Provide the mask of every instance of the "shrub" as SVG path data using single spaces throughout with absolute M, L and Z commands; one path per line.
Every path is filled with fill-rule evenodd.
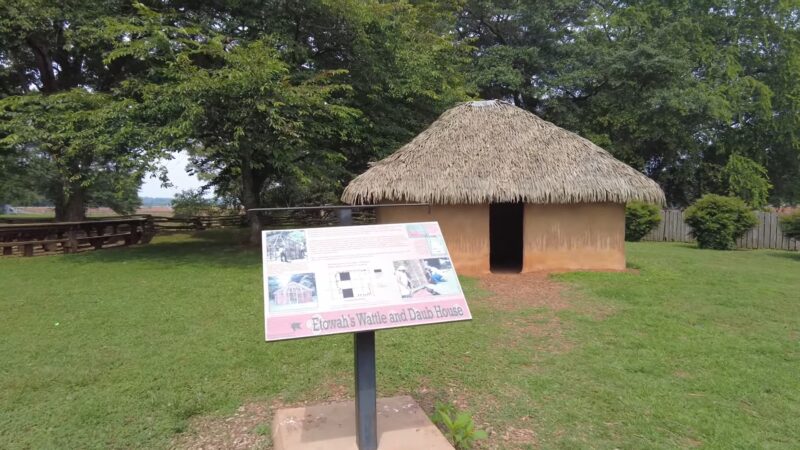
M 629 241 L 639 241 L 661 222 L 660 208 L 653 204 L 635 201 L 627 204 L 626 207 L 625 233 L 625 239 Z
M 785 236 L 789 238 L 800 239 L 800 209 L 789 215 L 782 217 L 780 221 L 783 232 Z
M 757 218 L 744 201 L 735 197 L 726 197 L 708 193 L 696 202 L 686 210 L 685 221 L 692 229 L 692 234 L 697 240 L 700 248 L 730 250 L 735 248 L 737 239 L 741 237 L 757 224 Z
M 738 197 L 742 199 L 750 206 L 757 209 L 765 207 L 768 202 L 768 195 L 773 186 L 770 183 L 767 170 L 762 166 L 756 162 L 743 156 L 734 154 L 730 156 L 728 162 L 721 171 L 722 178 L 727 187 L 728 195 Z
M 194 190 L 190 189 L 177 193 L 171 203 L 174 217 L 190 217 L 212 213 L 214 204 L 213 200 L 204 197 L 204 191 L 201 189 Z

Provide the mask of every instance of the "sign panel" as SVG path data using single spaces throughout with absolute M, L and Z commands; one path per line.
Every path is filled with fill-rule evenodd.
M 267 341 L 289 339 L 454 321 L 471 320 L 471 315 L 439 227 L 437 222 L 262 231 L 262 242 L 265 298 L 265 333 Z

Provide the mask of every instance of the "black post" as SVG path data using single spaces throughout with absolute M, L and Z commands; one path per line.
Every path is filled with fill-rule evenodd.
M 377 425 L 376 402 L 377 398 L 376 391 L 376 370 L 375 335 L 374 331 L 354 333 L 354 358 L 356 426 L 356 437 L 358 450 L 377 450 Z M 352 225 L 352 210 L 348 208 L 337 209 L 337 214 L 340 226 Z
M 376 450 L 378 442 L 377 437 L 376 388 L 375 331 L 354 333 L 354 353 L 356 425 L 357 446 L 359 450 Z

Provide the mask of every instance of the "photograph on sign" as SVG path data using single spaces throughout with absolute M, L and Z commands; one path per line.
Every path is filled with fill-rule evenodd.
M 292 230 L 290 231 L 274 231 L 266 233 L 267 248 L 270 250 L 267 256 L 270 262 L 283 262 L 287 263 L 291 262 L 304 260 L 306 255 L 306 242 L 305 233 L 301 230 Z
M 315 307 L 317 302 L 317 298 L 315 276 L 313 273 L 298 273 L 278 276 L 269 276 L 267 284 L 268 288 L 269 310 L 273 312 L 285 310 L 295 310 Z
M 266 231 L 262 232 L 265 304 L 265 337 L 270 341 L 464 320 L 471 320 L 471 315 L 440 229 L 436 222 L 375 225 Z

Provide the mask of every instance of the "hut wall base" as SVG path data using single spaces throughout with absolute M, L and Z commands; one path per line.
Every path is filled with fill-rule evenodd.
M 624 205 L 612 203 L 592 204 L 552 205 L 526 204 L 525 208 L 524 227 L 523 272 L 582 270 L 603 270 L 616 271 L 626 269 L 624 239 L 625 215 Z

